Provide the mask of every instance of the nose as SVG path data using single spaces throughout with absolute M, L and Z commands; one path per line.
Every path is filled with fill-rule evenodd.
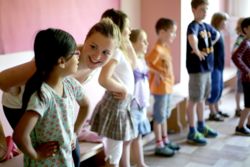
M 96 60 L 100 60 L 101 56 L 101 52 L 100 51 L 96 51 L 93 55 L 92 57 Z

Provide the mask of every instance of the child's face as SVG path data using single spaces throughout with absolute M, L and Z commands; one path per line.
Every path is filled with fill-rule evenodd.
M 227 20 L 222 20 L 219 27 L 219 30 L 224 30 L 225 29 L 227 24 Z
M 194 16 L 195 20 L 199 21 L 203 21 L 201 20 L 205 19 L 207 13 L 208 5 L 206 4 L 201 4 L 203 5 L 199 5 L 196 9 L 194 8 L 192 8 L 192 9 Z
M 246 36 L 246 38 L 250 39 L 250 24 L 248 27 L 244 28 L 244 32 Z
M 129 37 L 131 32 L 130 23 L 129 19 L 126 19 L 124 29 L 122 33 L 123 38 L 127 40 L 129 40 Z
M 134 43 L 133 44 L 135 50 L 137 54 L 140 54 L 145 55 L 147 51 L 148 47 L 148 43 L 147 36 L 145 32 L 141 32 L 139 36 L 138 37 L 137 41 Z
M 176 37 L 177 26 L 175 25 L 173 25 L 173 26 L 166 30 L 163 30 L 162 32 L 164 37 L 163 37 L 166 41 L 166 42 L 170 44 L 173 43 L 173 42 Z
M 108 62 L 113 54 L 117 44 L 115 39 L 107 37 L 98 32 L 97 32 L 93 34 L 87 39 L 86 39 L 82 48 L 80 58 L 80 62 L 79 67 L 82 68 L 87 67 L 85 68 L 91 69 L 95 69 L 102 66 Z
M 68 72 L 69 74 L 76 73 L 78 69 L 79 59 L 80 51 L 76 50 L 78 51 L 76 51 L 70 55 L 72 55 L 72 56 L 71 58 L 67 60 L 65 64 L 65 68 Z

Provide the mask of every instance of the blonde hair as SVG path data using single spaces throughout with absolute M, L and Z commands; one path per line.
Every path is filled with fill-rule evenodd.
M 121 35 L 119 27 L 109 18 L 103 18 L 91 28 L 87 34 L 86 39 L 84 40 L 86 40 L 92 35 L 97 32 L 101 34 L 106 37 L 111 38 L 116 40 L 117 46 L 118 47 L 120 47 L 121 37 Z
M 228 20 L 229 18 L 228 14 L 227 13 L 219 12 L 218 13 L 214 13 L 211 20 L 211 25 L 214 27 L 218 30 L 220 27 L 221 22 L 224 21 Z
M 132 31 L 131 29 L 130 40 L 132 43 L 136 43 L 137 42 L 139 37 L 142 33 L 146 33 L 144 30 L 140 29 L 133 29 Z

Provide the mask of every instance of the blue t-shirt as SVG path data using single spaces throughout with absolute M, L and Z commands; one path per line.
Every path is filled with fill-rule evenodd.
M 214 45 L 214 68 L 216 69 L 223 70 L 224 68 L 224 64 L 225 60 L 224 59 L 225 55 L 224 46 L 224 40 L 222 34 L 221 35 L 219 39 Z
M 186 65 L 188 73 L 200 73 L 212 71 L 214 63 L 214 58 L 212 42 L 216 37 L 217 32 L 215 28 L 214 29 L 211 25 L 204 23 L 199 23 L 195 21 L 192 21 L 189 25 L 187 31 L 187 36 L 192 34 L 198 37 L 198 48 L 199 50 L 207 53 L 207 55 L 204 60 L 201 61 L 197 55 L 193 53 L 193 50 L 190 45 L 187 38 L 187 40 Z

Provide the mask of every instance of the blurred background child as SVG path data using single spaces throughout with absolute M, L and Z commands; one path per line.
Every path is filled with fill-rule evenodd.
M 239 69 L 237 69 L 237 78 L 236 83 L 235 98 L 236 106 L 235 115 L 236 117 L 240 117 L 240 114 L 242 110 L 241 107 L 241 97 L 243 93 L 243 88 L 241 78 L 241 74 Z M 241 43 L 244 39 L 245 38 L 245 34 L 243 33 L 241 28 L 241 24 L 244 19 L 245 18 L 239 18 L 237 22 L 237 24 L 235 29 L 238 36 L 237 37 L 233 46 L 233 50 L 232 53 L 234 53 L 237 49 Z
M 72 77 L 67 77 L 77 71 L 79 62 L 79 57 L 80 53 L 77 49 L 76 43 L 73 37 L 68 33 L 59 29 L 50 29 L 42 30 L 37 33 L 35 38 L 34 47 L 36 70 L 30 79 L 26 83 L 22 101 L 22 110 L 25 111 L 23 115 L 14 130 L 13 137 L 20 150 L 24 153 L 24 166 L 64 166 L 71 167 L 75 166 L 71 151 L 75 149 L 76 141 L 76 134 L 80 131 L 80 127 L 85 120 L 88 113 L 88 103 L 86 100 L 83 88 L 79 82 Z M 76 109 L 75 100 L 79 104 L 80 108 L 75 123 L 74 114 Z
M 241 26 L 242 31 L 245 35 L 245 38 L 241 43 L 237 50 L 233 53 L 232 58 L 232 59 L 237 67 L 241 72 L 241 79 L 243 88 L 244 98 L 244 109 L 241 113 L 239 122 L 234 132 L 238 135 L 250 136 L 250 118 L 249 114 L 250 110 L 250 93 L 249 95 L 250 89 L 250 61 L 249 57 L 250 53 L 250 17 L 247 17 L 242 21 Z
M 160 18 L 156 23 L 155 28 L 158 38 L 155 45 L 151 51 L 146 57 L 146 60 L 150 70 L 149 73 L 149 77 L 150 91 L 154 98 L 153 111 L 153 128 L 155 136 L 156 147 L 155 150 L 155 154 L 158 155 L 171 157 L 175 154 L 175 150 L 179 150 L 181 148 L 176 144 L 169 141 L 168 135 L 167 120 L 171 113 L 171 98 L 172 90 L 174 82 L 174 77 L 172 63 L 172 59 L 170 49 L 170 44 L 175 40 L 177 27 L 174 21 L 170 19 L 166 18 Z
M 138 59 L 137 60 L 137 68 L 134 69 L 135 85 L 134 93 L 135 99 L 132 104 L 132 114 L 134 118 L 135 122 L 135 130 L 138 130 L 138 136 L 134 139 L 133 140 L 131 144 L 131 151 L 137 166 L 140 167 L 147 167 L 144 160 L 143 148 L 142 143 L 142 135 L 144 135 L 150 132 L 151 128 L 150 123 L 147 117 L 147 108 L 149 105 L 150 92 L 149 88 L 148 77 L 148 70 L 147 65 L 144 58 L 147 51 L 148 45 L 147 35 L 146 32 L 140 29 L 136 29 L 131 31 L 130 37 L 130 41 L 131 41 L 136 53 Z
M 208 120 L 217 121 L 224 121 L 224 117 L 229 117 L 228 113 L 223 113 L 219 108 L 219 101 L 220 101 L 223 89 L 223 74 L 225 58 L 224 40 L 223 33 L 222 31 L 226 28 L 226 24 L 229 17 L 227 13 L 217 12 L 219 13 L 214 13 L 212 17 L 211 24 L 220 34 L 220 37 L 218 41 L 213 45 L 214 51 L 214 64 L 213 69 L 211 73 L 211 89 L 209 98 L 207 100 L 209 106 L 210 112 Z

